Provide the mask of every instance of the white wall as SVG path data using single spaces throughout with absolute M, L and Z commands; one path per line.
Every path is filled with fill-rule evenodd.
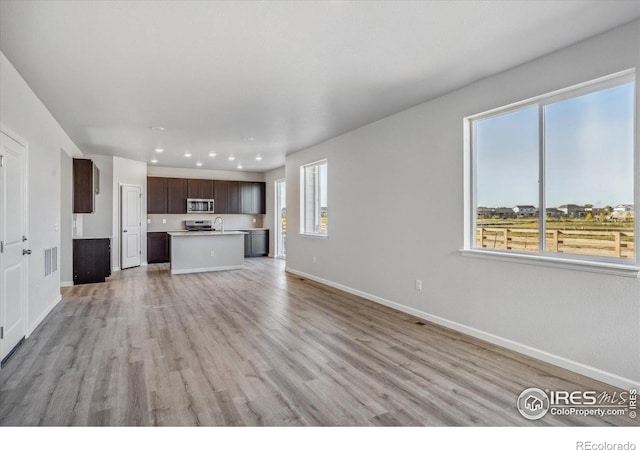
M 286 173 L 284 165 L 283 167 L 275 169 L 264 174 L 266 185 L 266 213 L 263 226 L 270 229 L 269 238 L 269 256 L 273 257 L 275 255 L 276 245 L 276 235 L 277 231 L 276 218 L 275 181 L 286 177 Z
M 0 122 L 28 142 L 28 229 L 29 247 L 33 252 L 28 261 L 28 302 L 27 333 L 31 332 L 60 299 L 60 270 L 45 278 L 43 272 L 43 249 L 61 244 L 61 225 L 60 216 L 61 206 L 60 153 L 61 149 L 72 156 L 82 156 L 80 151 L 4 55 L 0 52 Z
M 623 387 L 640 384 L 640 279 L 464 257 L 460 255 L 464 236 L 463 213 L 463 117 L 640 65 L 640 22 L 635 22 L 453 92 L 287 157 L 286 161 L 288 213 L 287 269 L 333 283 L 425 318 L 450 326 Z M 321 239 L 299 236 L 299 165 L 328 158 L 328 184 L 329 238 Z M 416 278 L 424 281 L 424 291 L 413 289 Z
M 61 150 L 60 155 L 60 232 L 61 239 L 59 255 L 60 259 L 59 270 L 60 268 L 60 282 L 61 286 L 69 286 L 73 284 L 73 253 L 72 249 L 73 227 L 72 221 L 73 215 L 72 211 L 73 195 L 73 172 L 72 159 L 68 154 Z
M 147 166 L 145 162 L 140 162 L 118 157 L 113 157 L 113 179 L 112 190 L 113 194 L 112 243 L 112 266 L 114 270 L 119 270 L 120 264 L 120 184 L 128 184 L 141 186 L 142 190 L 141 207 L 142 214 L 141 219 L 141 264 L 146 266 L 147 262 L 146 242 L 147 222 L 146 218 L 147 172 Z

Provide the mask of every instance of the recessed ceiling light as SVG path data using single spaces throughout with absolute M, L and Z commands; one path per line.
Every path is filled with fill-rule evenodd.
M 236 159 L 235 156 L 231 155 L 233 156 L 230 156 L 229 155 L 228 160 L 232 161 Z
M 214 152 L 210 152 L 209 155 L 209 157 L 215 157 L 216 155 L 216 153 Z
M 240 164 L 238 164 L 237 167 L 237 169 L 241 169 L 244 167 Z
M 248 138 L 249 141 L 253 141 L 256 140 L 252 137 Z
M 152 159 L 150 162 L 155 164 L 156 163 L 159 161 L 156 159 Z
M 184 153 L 184 156 L 188 158 L 189 158 L 193 155 L 192 154 L 187 152 L 188 153 Z
M 196 167 L 197 166 L 199 167 L 203 165 L 203 163 L 199 161 L 196 163 Z
M 254 158 L 258 161 L 261 161 L 263 159 L 261 155 L 258 155 Z
M 156 147 L 155 152 L 160 153 L 161 153 L 165 150 L 161 148 L 157 148 Z
M 152 131 L 161 132 L 165 130 L 165 128 L 160 126 L 152 126 L 151 129 Z

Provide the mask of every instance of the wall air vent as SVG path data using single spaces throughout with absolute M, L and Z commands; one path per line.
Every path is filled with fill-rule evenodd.
M 45 277 L 57 271 L 58 267 L 57 245 L 56 247 L 52 247 L 44 250 L 44 275 Z

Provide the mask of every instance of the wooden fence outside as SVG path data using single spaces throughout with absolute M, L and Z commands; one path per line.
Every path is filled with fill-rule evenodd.
M 546 251 L 553 252 L 598 256 L 603 256 L 635 259 L 635 252 L 634 231 L 573 230 L 553 230 L 546 230 L 545 237 L 545 245 Z M 478 248 L 501 249 L 529 252 L 539 252 L 539 230 L 533 229 L 477 227 L 476 244 Z

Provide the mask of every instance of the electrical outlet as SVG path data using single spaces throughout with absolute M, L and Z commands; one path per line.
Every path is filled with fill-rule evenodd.
M 151 219 L 148 218 L 147 220 L 147 224 L 151 224 Z
M 163 218 L 162 221 L 163 224 L 166 224 L 166 219 Z
M 210 255 L 211 257 L 215 256 L 215 251 L 213 250 L 210 251 Z
M 317 259 L 314 255 L 313 259 L 313 263 L 316 263 L 317 261 Z
M 253 223 L 256 223 L 256 218 L 253 218 Z
M 423 290 L 422 289 L 422 280 L 415 280 L 415 289 L 419 291 Z

